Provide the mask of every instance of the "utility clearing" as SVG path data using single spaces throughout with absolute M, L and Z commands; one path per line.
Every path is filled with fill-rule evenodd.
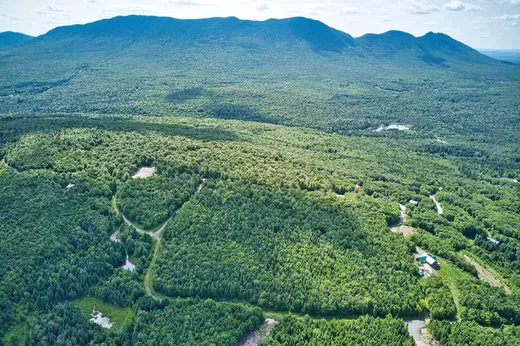
M 477 271 L 479 279 L 486 282 L 495 287 L 504 287 L 505 293 L 509 295 L 513 292 L 505 285 L 492 273 L 490 271 L 468 256 L 467 255 L 463 255 L 464 260 L 470 264 L 474 266 Z

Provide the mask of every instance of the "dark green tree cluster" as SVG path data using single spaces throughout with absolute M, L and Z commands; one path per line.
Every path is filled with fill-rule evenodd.
M 242 336 L 258 327 L 264 321 L 262 309 L 256 308 L 251 308 L 236 304 L 216 302 L 212 300 L 187 299 L 189 300 L 174 300 L 163 308 L 156 308 L 149 311 L 141 311 L 138 315 L 132 330 L 133 339 L 131 344 L 150 345 L 224 345 L 233 346 Z
M 392 312 L 403 316 L 416 315 L 421 311 L 419 304 L 421 290 L 416 284 L 416 271 L 407 244 L 402 239 L 380 229 L 386 227 L 386 217 L 380 214 L 370 214 L 371 205 L 360 200 L 356 213 L 364 212 L 372 217 L 362 223 L 351 210 L 352 206 L 295 189 L 272 189 L 261 186 L 227 182 L 211 182 L 181 209 L 172 223 L 166 228 L 154 277 L 154 286 L 157 291 L 168 296 L 198 296 L 211 298 L 244 299 L 260 306 L 271 309 L 329 315 L 372 314 L 380 317 Z
M 188 174 L 184 174 L 174 177 L 153 177 L 146 179 L 133 179 L 120 186 L 116 195 L 117 206 L 123 212 L 126 217 L 140 225 L 146 229 L 151 229 L 163 223 L 169 218 L 174 216 L 176 210 L 186 202 L 195 191 L 202 180 L 197 176 L 192 176 Z
M 456 322 L 432 320 L 428 325 L 428 329 L 433 335 L 444 346 L 515 346 L 519 344 L 520 336 L 520 327 L 516 327 L 506 326 L 498 329 L 487 327 L 483 327 L 474 322 L 469 321 Z
M 265 346 L 319 346 L 324 345 L 337 346 L 352 346 L 363 345 L 372 346 L 387 345 L 412 346 L 416 344 L 408 333 L 405 323 L 400 319 L 396 319 L 389 316 L 382 318 L 376 318 L 369 316 L 362 316 L 354 320 L 339 320 L 311 319 L 308 315 L 302 319 L 290 315 L 279 322 L 270 336 L 265 339 L 260 345 Z
M 43 318 L 38 317 L 34 323 L 29 325 L 29 331 L 25 344 L 37 346 L 54 345 L 119 345 L 123 346 L 142 345 L 212 345 L 233 346 L 242 336 L 258 327 L 263 321 L 263 312 L 258 308 L 250 308 L 235 304 L 220 303 L 209 300 L 187 299 L 161 303 L 154 303 L 150 309 L 140 311 L 132 322 L 119 334 L 102 328 L 87 320 L 76 307 L 69 303 L 65 303 L 55 306 L 47 316 Z
M 450 290 L 443 282 L 441 278 L 437 276 L 433 276 L 426 280 L 422 280 L 421 283 L 425 292 L 427 306 L 431 317 L 440 320 L 454 320 L 457 314 L 457 310 Z
M 87 183 L 70 189 L 64 188 L 59 177 L 44 171 L 36 171 L 28 173 L 0 173 L 0 222 L 0 251 L 5 257 L 0 266 L 1 287 L 0 304 L 8 308 L 1 310 L 0 321 L 4 331 L 15 311 L 14 304 L 19 304 L 28 310 L 41 309 L 47 312 L 56 302 L 77 298 L 87 293 L 90 287 L 111 274 L 114 267 L 124 259 L 125 254 L 123 246 L 109 241 L 109 235 L 114 226 L 108 198 L 98 192 Z

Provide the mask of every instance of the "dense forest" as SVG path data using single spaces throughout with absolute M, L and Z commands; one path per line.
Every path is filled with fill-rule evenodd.
M 331 320 L 313 320 L 307 314 L 304 319 L 299 319 L 289 315 L 275 329 L 271 335 L 263 341 L 263 345 L 317 345 L 341 345 L 345 346 L 349 345 L 397 345 L 410 346 L 414 345 L 413 339 L 409 335 L 405 325 L 402 320 L 395 319 L 390 316 L 383 318 L 375 318 L 368 316 L 363 316 L 355 320 L 345 320 L 341 321 Z
M 164 18 L 120 17 L 83 26 L 61 28 L 8 50 L 0 48 L 0 195 L 0 250 L 5 257 L 0 264 L 0 345 L 235 345 L 256 330 L 263 345 L 413 345 L 416 334 L 425 334 L 443 345 L 520 345 L 520 187 L 519 66 L 492 60 L 442 34 L 429 34 L 419 38 L 394 32 L 355 39 L 315 21 L 300 19 L 256 23 L 227 18 L 183 23 Z M 437 257 L 441 268 L 421 277 L 415 256 L 423 252 Z M 156 175 L 141 180 L 131 177 L 142 167 L 156 168 Z M 429 324 L 426 330 L 410 332 L 410 320 Z M 266 317 L 277 321 L 269 336 L 262 328 Z M 108 329 L 95 324 L 97 311 L 109 320 Z M 321 40 L 307 34 L 318 29 Z

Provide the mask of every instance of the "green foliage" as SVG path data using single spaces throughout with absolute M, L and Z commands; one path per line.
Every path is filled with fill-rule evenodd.
M 0 175 L 0 200 L 10 203 L 0 203 L 0 250 L 5 257 L 0 266 L 2 306 L 10 307 L 1 312 L 2 329 L 9 324 L 13 311 L 13 304 L 20 303 L 30 310 L 37 309 L 48 309 L 55 303 L 62 300 L 76 298 L 86 293 L 89 287 L 106 277 L 112 272 L 112 268 L 124 258 L 124 251 L 122 247 L 109 241 L 109 233 L 113 228 L 108 198 L 99 195 L 87 182 L 73 189 L 63 189 L 59 176 L 41 171 L 35 171 L 30 173 L 9 173 Z
M 408 333 L 406 326 L 403 321 L 399 319 L 395 319 L 390 316 L 383 318 L 376 318 L 368 316 L 363 316 L 354 320 L 329 320 L 319 319 L 315 320 L 310 318 L 299 319 L 289 315 L 280 322 L 273 331 L 271 335 L 262 342 L 263 346 L 292 345 L 296 346 L 327 345 L 340 345 L 344 346 L 351 345 L 395 345 L 410 346 L 414 345 L 413 339 Z
M 133 179 L 120 186 L 116 195 L 117 206 L 123 212 L 126 217 L 140 225 L 146 229 L 151 229 L 163 223 L 169 218 L 174 216 L 176 210 L 185 202 L 186 202 L 195 191 L 200 182 L 200 178 L 191 176 L 187 174 L 174 177 L 152 177 L 145 179 Z
M 158 344 L 165 345 L 227 345 L 234 346 L 240 337 L 253 330 L 263 323 L 263 312 L 258 308 L 250 308 L 235 304 L 215 302 L 211 300 L 203 300 L 191 299 L 189 300 L 175 300 L 163 308 L 159 308 L 148 311 L 141 311 L 138 315 L 132 330 L 133 336 L 132 342 L 145 345 L 154 345 Z
M 158 292 L 171 296 L 195 296 L 247 300 L 265 308 L 326 315 L 335 314 L 347 315 L 368 313 L 381 316 L 391 313 L 407 316 L 419 313 L 420 290 L 415 284 L 415 269 L 405 243 L 402 239 L 380 230 L 386 226 L 386 219 L 379 214 L 363 224 L 348 207 L 353 207 L 369 215 L 370 204 L 362 199 L 346 204 L 294 189 L 271 189 L 260 186 L 220 182 L 210 183 L 179 211 L 173 223 L 167 225 L 155 274 L 154 286 Z
M 0 56 L 0 251 L 5 258 L 0 265 L 0 335 L 23 329 L 26 317 L 43 314 L 31 333 L 33 343 L 92 344 L 159 344 L 165 334 L 171 344 L 235 343 L 239 336 L 260 323 L 260 311 L 223 303 L 192 301 L 184 303 L 144 295 L 143 272 L 152 273 L 154 289 L 169 296 L 245 300 L 265 308 L 328 315 L 419 315 L 425 306 L 435 319 L 454 319 L 454 302 L 461 321 L 449 328 L 441 322 L 448 343 L 511 342 L 517 330 L 504 324 L 519 324 L 520 252 L 520 189 L 513 179 L 520 179 L 520 129 L 518 121 L 520 69 L 485 57 L 444 35 L 430 34 L 417 38 L 399 31 L 353 39 L 318 22 L 300 18 L 247 23 L 234 18 L 183 22 L 165 18 L 121 17 L 92 24 L 58 29 Z M 410 343 L 400 320 L 364 317 L 357 321 L 318 322 L 288 319 L 279 336 L 294 344 L 302 340 L 288 327 L 296 325 L 317 344 L 327 343 L 331 330 L 346 337 L 337 343 L 385 338 L 388 344 Z M 59 302 L 87 295 L 136 311 L 136 318 L 118 337 L 89 324 L 72 307 Z M 416 243 L 452 267 L 449 274 L 419 282 L 410 251 Z M 475 269 L 461 258 L 461 251 L 477 256 L 508 282 L 512 295 L 478 281 Z M 154 228 L 172 217 L 163 235 L 156 265 L 152 265 L 152 239 L 129 228 L 111 207 L 114 200 L 123 213 L 144 228 Z M 407 239 L 390 232 L 389 226 L 399 222 L 399 204 L 407 205 L 407 225 L 416 228 L 417 234 Z M 129 176 L 141 166 L 157 166 L 158 177 L 134 181 Z M 132 274 L 117 268 L 128 254 L 137 268 Z M 389 124 L 407 124 L 409 131 L 375 130 Z M 121 243 L 110 242 L 109 236 L 118 229 Z M 438 216 L 432 193 L 445 210 Z M 494 331 L 468 322 L 501 328 Z M 498 246 L 487 241 L 488 236 L 500 240 Z M 197 192 L 202 177 L 210 180 Z
M 443 282 L 441 278 L 437 276 L 434 276 L 421 281 L 426 298 L 425 301 L 431 317 L 440 320 L 452 320 L 456 318 L 457 310 L 453 300 L 452 294 L 448 287 Z
M 129 308 L 121 308 L 108 303 L 106 303 L 99 299 L 92 297 L 82 297 L 82 298 L 69 302 L 80 311 L 83 321 L 87 321 L 91 318 L 91 314 L 94 310 L 102 312 L 103 316 L 108 317 L 113 326 L 110 330 L 117 333 L 121 333 L 132 320 L 134 316 L 134 312 Z
M 445 346 L 510 346 L 517 345 L 520 338 L 520 327 L 516 327 L 506 326 L 501 329 L 496 329 L 487 327 L 483 327 L 474 322 L 455 322 L 432 320 L 428 326 L 428 330 Z

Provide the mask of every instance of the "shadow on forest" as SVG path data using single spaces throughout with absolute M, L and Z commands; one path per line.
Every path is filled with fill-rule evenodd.
M 135 121 L 130 118 L 121 117 L 99 118 L 89 118 L 82 116 L 69 116 L 65 117 L 25 117 L 6 119 L 0 119 L 0 144 L 10 141 L 14 141 L 24 134 L 34 132 L 53 132 L 73 128 L 94 128 L 111 131 L 139 132 L 142 131 L 153 131 L 174 136 L 180 136 L 203 141 L 242 141 L 243 139 L 231 131 L 214 127 L 204 126 L 193 126 L 181 124 L 166 124 L 143 122 Z

